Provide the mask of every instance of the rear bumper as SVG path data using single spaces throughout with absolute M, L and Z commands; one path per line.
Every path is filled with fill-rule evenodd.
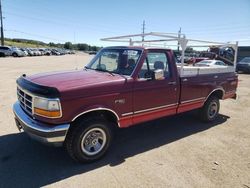
M 70 126 L 70 124 L 50 125 L 43 123 L 33 119 L 24 112 L 19 103 L 20 102 L 16 102 L 13 106 L 13 111 L 15 115 L 15 119 L 17 128 L 18 128 L 20 132 L 22 130 L 28 134 L 28 135 L 34 139 L 46 144 L 57 146 L 61 146 L 63 143 L 66 137 L 67 132 Z
M 229 99 L 229 98 L 233 99 L 237 99 L 237 95 L 236 91 L 230 91 L 226 93 L 225 94 L 223 98 L 224 99 Z

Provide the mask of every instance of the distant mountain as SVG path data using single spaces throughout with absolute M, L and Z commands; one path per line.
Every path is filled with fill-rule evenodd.
M 32 44 L 41 45 L 47 45 L 47 44 L 41 41 L 27 39 L 15 38 L 11 39 L 7 38 L 5 39 L 11 41 L 15 42 L 19 42 Z
M 71 50 L 90 51 L 97 51 L 103 47 L 93 46 L 89 45 L 85 43 L 80 43 L 72 44 L 71 42 L 59 43 L 55 43 L 51 42 L 47 43 L 41 41 L 28 39 L 16 38 L 5 38 L 5 45 L 10 46 L 22 47 L 35 48 L 39 47 L 52 48 L 63 48 Z

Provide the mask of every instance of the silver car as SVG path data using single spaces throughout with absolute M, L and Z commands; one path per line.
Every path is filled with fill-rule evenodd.
M 10 47 L 4 46 L 0 46 L 0 57 L 12 56 L 10 55 L 12 55 L 12 51 Z
M 12 51 L 11 55 L 14 57 L 23 57 L 27 55 L 23 52 L 23 51 L 16 47 L 11 47 L 11 51 Z
M 223 62 L 224 61 L 217 60 L 203 60 L 197 63 L 193 65 L 195 66 L 202 67 L 215 67 L 222 66 L 226 66 L 228 65 Z

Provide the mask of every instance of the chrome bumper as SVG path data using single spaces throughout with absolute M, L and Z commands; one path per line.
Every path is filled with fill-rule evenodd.
M 15 119 L 17 128 L 18 128 L 20 132 L 22 130 L 28 134 L 34 139 L 44 143 L 56 146 L 58 146 L 62 145 L 66 137 L 67 132 L 70 126 L 70 124 L 50 125 L 43 123 L 33 119 L 24 112 L 19 103 L 20 102 L 16 102 L 13 106 L 13 111 L 15 115 Z

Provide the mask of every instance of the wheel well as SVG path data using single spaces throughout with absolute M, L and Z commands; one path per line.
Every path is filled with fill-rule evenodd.
M 100 117 L 106 119 L 108 121 L 110 121 L 118 125 L 119 125 L 118 122 L 117 114 L 116 116 L 113 112 L 106 110 L 95 110 L 97 111 L 92 111 L 85 113 L 81 115 L 72 121 L 74 122 L 78 121 L 84 118 L 85 120 L 85 118 L 96 117 Z
M 224 93 L 225 92 L 221 89 L 217 89 L 217 90 L 212 91 L 207 98 L 207 99 L 213 96 L 219 97 L 217 98 L 219 99 L 223 99 Z

